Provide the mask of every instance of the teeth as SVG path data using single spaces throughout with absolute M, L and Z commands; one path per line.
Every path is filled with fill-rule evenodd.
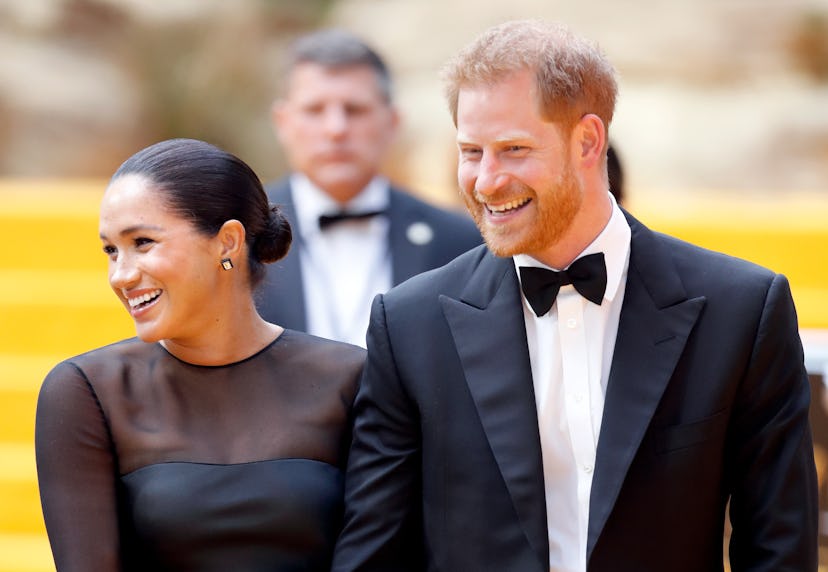
M 530 200 L 527 198 L 523 199 L 519 199 L 498 205 L 487 205 L 488 209 L 492 212 L 497 213 L 502 213 L 511 210 L 515 209 L 525 204 Z
M 128 298 L 129 307 L 133 308 L 141 304 L 149 301 L 155 298 L 161 294 L 161 289 L 157 289 L 149 293 L 133 298 Z

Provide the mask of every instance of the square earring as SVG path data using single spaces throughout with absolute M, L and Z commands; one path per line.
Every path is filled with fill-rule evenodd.
M 221 260 L 221 265 L 224 270 L 227 271 L 231 270 L 234 267 L 230 258 L 225 258 Z

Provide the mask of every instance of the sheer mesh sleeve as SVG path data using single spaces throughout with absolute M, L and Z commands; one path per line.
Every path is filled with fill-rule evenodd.
M 40 390 L 37 407 L 35 437 L 37 468 L 41 499 L 47 531 L 58 571 L 84 571 L 105 572 L 118 570 L 119 538 L 116 502 L 116 463 L 108 427 L 94 391 L 81 371 L 69 362 L 62 362 L 48 374 Z
M 325 570 L 341 519 L 344 446 L 349 436 L 349 413 L 364 359 L 364 350 L 288 330 L 260 352 L 232 364 L 209 367 L 185 363 L 167 352 L 161 344 L 129 339 L 87 352 L 57 365 L 45 379 L 39 396 L 35 435 L 41 502 L 58 571 L 112 572 L 118 570 L 244 570 L 248 572 L 278 570 Z

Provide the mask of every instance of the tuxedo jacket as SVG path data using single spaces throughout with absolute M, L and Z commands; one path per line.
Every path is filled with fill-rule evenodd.
M 396 285 L 417 274 L 443 265 L 462 253 L 481 244 L 482 239 L 476 226 L 469 217 L 435 207 L 414 197 L 404 190 L 391 187 L 387 214 L 389 221 L 389 244 L 392 268 L 392 284 Z M 303 275 L 300 262 L 299 249 L 295 243 L 285 258 L 268 266 L 268 275 L 257 293 L 257 306 L 261 315 L 267 320 L 287 328 L 302 331 L 307 330 L 303 281 L 312 278 Z M 294 229 L 294 234 L 298 234 L 297 220 L 288 178 L 269 185 L 266 189 L 270 202 L 278 204 Z M 426 241 L 409 238 L 412 225 L 426 225 L 431 231 L 431 237 Z
M 727 501 L 732 525 L 730 556 L 733 571 L 815 571 L 817 567 L 817 487 L 808 417 L 809 387 L 791 294 L 786 278 L 750 263 L 699 248 L 651 231 L 627 214 L 632 231 L 629 271 L 606 393 L 589 506 L 587 568 L 589 572 L 714 571 L 723 569 L 723 536 Z M 336 571 L 446 571 L 549 572 L 548 541 L 540 440 L 519 284 L 512 258 L 498 258 L 481 246 L 438 270 L 420 275 L 374 300 L 368 334 L 368 356 L 355 406 L 355 429 L 346 480 L 346 514 L 333 565 Z

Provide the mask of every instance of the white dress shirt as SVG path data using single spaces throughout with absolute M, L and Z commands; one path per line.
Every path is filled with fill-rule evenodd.
M 304 175 L 292 174 L 290 181 L 292 199 L 295 206 L 298 228 L 294 230 L 294 247 L 299 249 L 308 333 L 347 342 L 364 347 L 371 303 L 376 293 L 385 292 L 392 286 L 391 256 L 388 237 L 389 219 L 382 215 L 363 220 L 350 220 L 337 223 L 321 231 L 318 223 L 319 215 L 342 211 L 359 212 L 388 209 L 389 199 L 389 182 L 381 177 L 374 178 L 361 193 L 345 205 L 338 203 L 317 187 Z
M 577 258 L 597 252 L 604 252 L 607 271 L 607 288 L 600 306 L 586 300 L 570 285 L 562 286 L 554 304 L 547 314 L 537 317 L 525 297 L 523 306 L 538 417 L 543 462 L 551 572 L 585 572 L 590 492 L 604 405 L 604 400 L 624 294 L 629 260 L 631 230 L 623 214 L 613 199 L 613 212 L 604 230 Z M 517 268 L 521 266 L 549 267 L 526 255 L 516 255 L 513 260 Z

